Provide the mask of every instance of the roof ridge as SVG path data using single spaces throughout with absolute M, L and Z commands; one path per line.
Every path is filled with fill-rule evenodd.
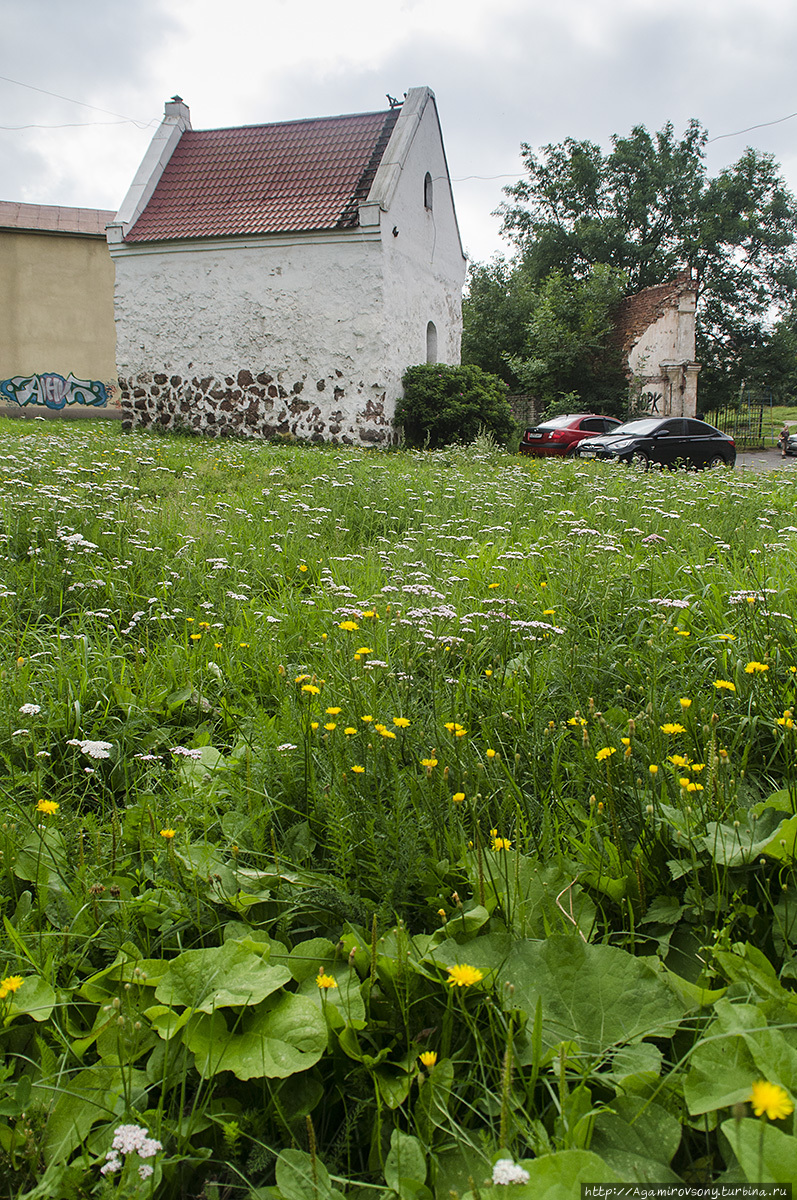
M 347 119 L 380 116 L 389 117 L 393 112 L 400 113 L 400 105 L 394 109 L 382 110 L 377 110 L 361 113 L 347 113 L 328 116 L 310 117 L 271 122 L 263 122 L 240 125 L 229 125 L 204 129 L 193 128 L 184 132 L 182 136 L 193 134 L 224 132 L 253 129 L 276 128 L 283 126 L 306 124 L 314 122 L 348 120 Z

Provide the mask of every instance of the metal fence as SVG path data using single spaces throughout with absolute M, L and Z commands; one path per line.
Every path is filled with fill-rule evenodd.
M 777 436 L 773 414 L 773 409 L 778 402 L 771 391 L 759 393 L 742 393 L 735 402 L 719 409 L 706 411 L 703 417 L 706 421 L 734 438 L 737 446 L 742 449 L 755 448 L 771 444 Z

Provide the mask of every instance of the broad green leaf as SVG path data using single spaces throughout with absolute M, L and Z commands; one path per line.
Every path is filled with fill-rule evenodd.
M 284 1078 L 309 1068 L 319 1061 L 327 1046 L 327 1027 L 320 1010 L 308 998 L 284 992 L 269 998 L 255 1010 L 249 1010 L 236 1030 L 229 1030 L 223 1011 L 195 1016 L 189 1023 L 184 1034 L 184 1040 L 194 1054 L 197 1069 L 203 1077 L 209 1078 L 221 1071 L 230 1070 L 240 1079 L 261 1078 Z
M 346 960 L 341 961 L 340 956 L 336 956 L 334 943 L 325 938 L 315 938 L 300 943 L 285 957 L 274 956 L 274 961 L 287 965 L 294 980 L 301 983 L 311 978 L 314 980 L 322 969 L 336 976 L 335 966 L 346 965 Z
M 222 946 L 186 951 L 172 962 L 156 988 L 155 997 L 164 1004 L 191 1007 L 198 1011 L 208 1013 L 217 1008 L 256 1005 L 291 979 L 287 967 L 266 965 L 261 957 L 235 942 L 226 942 Z
M 772 998 L 785 1004 L 797 1006 L 797 995 L 783 987 L 772 964 L 758 948 L 748 943 L 736 943 L 732 951 L 714 950 L 714 963 L 731 983 L 738 982 L 744 983 L 762 999 Z
M 145 1081 L 141 1072 L 128 1069 L 123 1080 L 122 1071 L 117 1068 L 89 1068 L 63 1079 L 61 1087 L 55 1090 L 56 1099 L 45 1128 L 42 1146 L 45 1161 L 50 1162 L 68 1159 L 74 1150 L 83 1143 L 94 1125 L 101 1120 L 109 1121 L 122 1114 L 117 1102 L 126 1094 L 126 1087 L 138 1093 Z M 33 1091 L 38 1094 L 48 1090 L 39 1085 Z
M 611 1111 L 601 1111 L 595 1119 L 590 1149 L 599 1155 L 628 1182 L 679 1182 L 679 1177 L 668 1167 L 679 1146 L 682 1130 L 680 1120 L 661 1105 L 649 1102 L 635 1096 L 621 1096 L 611 1102 Z
M 501 971 L 500 981 L 514 984 L 514 993 L 507 1002 L 531 1015 L 536 1011 L 538 996 L 542 1005 L 542 1047 L 548 1050 L 564 1041 L 575 1043 L 582 1053 L 600 1055 L 617 1046 L 652 1036 L 671 1036 L 686 1008 L 667 985 L 656 966 L 646 959 L 635 957 L 621 949 L 602 944 L 590 945 L 574 935 L 553 937 L 543 941 L 516 941 Z
M 308 1152 L 297 1149 L 285 1149 L 279 1155 L 276 1162 L 276 1181 L 280 1192 L 285 1200 L 329 1200 L 334 1194 L 327 1169 L 316 1156 L 314 1161 Z
M 425 1184 L 427 1169 L 423 1152 L 419 1140 L 396 1129 L 392 1133 L 390 1150 L 385 1161 L 384 1173 L 388 1187 L 403 1197 L 414 1195 L 420 1185 Z
M 26 1015 L 39 1023 L 49 1019 L 55 1006 L 56 996 L 52 986 L 39 976 L 26 976 L 22 985 L 16 992 L 11 994 L 6 1021 L 12 1020 L 16 1017 Z
M 726 1120 L 721 1127 L 747 1178 L 749 1183 L 776 1183 L 793 1184 L 797 1177 L 797 1139 L 778 1126 L 748 1118 L 740 1121 Z

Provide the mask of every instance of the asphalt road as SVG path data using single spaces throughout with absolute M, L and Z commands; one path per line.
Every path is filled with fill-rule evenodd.
M 793 457 L 782 458 L 780 452 L 776 447 L 756 450 L 737 450 L 736 468 L 748 471 L 753 471 L 758 473 L 776 470 L 787 470 L 794 471 L 797 467 L 797 458 Z

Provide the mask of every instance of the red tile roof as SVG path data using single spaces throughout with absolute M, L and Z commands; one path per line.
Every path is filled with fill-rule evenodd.
M 126 236 L 126 242 L 332 230 L 357 226 L 357 204 L 365 199 L 399 113 L 391 111 L 183 133 L 147 205 Z
M 52 233 L 77 234 L 105 237 L 105 228 L 114 218 L 116 214 L 112 211 L 0 201 L 0 228 Z

